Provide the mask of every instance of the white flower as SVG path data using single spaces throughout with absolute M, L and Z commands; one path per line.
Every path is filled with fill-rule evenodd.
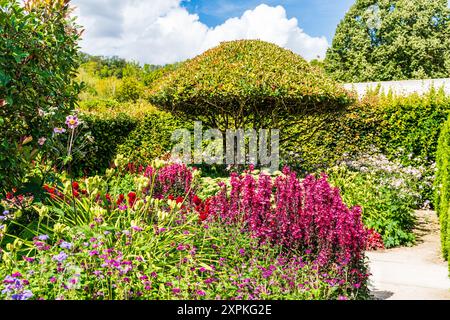
M 38 144 L 41 146 L 43 146 L 45 143 L 47 139 L 48 138 L 42 137 L 38 139 Z

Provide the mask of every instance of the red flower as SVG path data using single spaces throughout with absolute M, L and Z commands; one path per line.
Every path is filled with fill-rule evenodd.
M 43 187 L 45 191 L 46 191 L 51 194 L 54 194 L 55 192 L 55 188 L 51 187 L 47 186 L 49 185 L 44 185 Z
M 119 205 L 123 203 L 124 199 L 124 195 L 122 194 L 120 194 L 118 200 L 116 202 L 117 205 Z
M 130 192 L 128 195 L 128 203 L 130 207 L 133 207 L 136 201 L 136 193 L 134 192 Z
M 81 189 L 81 193 L 84 195 L 88 194 L 87 193 L 87 190 L 83 189 L 82 191 Z
M 196 194 L 193 198 L 193 201 L 196 206 L 199 206 L 202 202 L 202 201 Z
M 75 189 L 73 189 L 73 196 L 77 198 L 79 197 L 79 192 Z
M 180 196 L 176 198 L 176 203 L 179 204 L 184 202 L 184 198 Z
M 74 181 L 72 184 L 72 188 L 75 190 L 79 190 L 79 186 L 78 182 Z
M 168 200 L 174 200 L 175 199 L 173 195 L 169 195 L 168 198 Z
M 106 194 L 105 197 L 108 202 L 111 203 L 111 196 L 108 194 Z
M 9 200 L 13 199 L 14 196 L 13 195 L 11 192 L 9 192 L 6 194 L 6 198 Z

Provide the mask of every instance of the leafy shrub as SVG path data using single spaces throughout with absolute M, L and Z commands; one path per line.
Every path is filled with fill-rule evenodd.
M 107 117 L 111 118 L 114 116 L 118 116 L 121 114 L 125 114 L 137 120 L 144 118 L 146 114 L 157 111 L 155 107 L 144 100 L 140 99 L 134 102 L 130 101 L 126 102 L 119 102 L 114 99 L 100 99 L 92 98 L 92 99 L 81 101 L 78 109 L 83 112 L 83 113 L 101 117 Z
M 415 190 L 415 186 L 408 185 L 412 179 L 407 175 L 399 173 L 392 174 L 388 172 L 378 169 L 378 171 L 372 167 L 366 167 L 362 172 L 345 166 L 341 166 L 333 168 L 328 171 L 331 183 L 340 189 L 343 200 L 347 205 L 352 206 L 360 204 L 362 207 L 362 216 L 364 224 L 369 228 L 374 230 L 382 236 L 384 243 L 387 248 L 403 245 L 411 245 L 415 239 L 412 230 L 415 224 L 415 219 L 413 213 L 413 208 L 417 206 L 417 202 L 420 196 Z
M 180 128 L 185 128 L 190 129 L 192 125 L 184 123 L 166 112 L 157 111 L 145 115 L 143 119 L 138 124 L 136 128 L 118 148 L 118 152 L 122 154 L 126 154 L 131 161 L 142 164 L 148 163 L 152 160 L 162 156 L 171 151 L 173 144 L 171 137 L 174 130 Z
M 422 195 L 429 200 L 433 200 L 433 185 L 426 182 L 435 175 L 435 167 L 437 143 L 442 126 L 450 113 L 450 98 L 446 96 L 443 90 L 436 91 L 433 89 L 428 93 L 420 97 L 415 94 L 404 97 L 400 96 L 384 95 L 380 95 L 379 106 L 379 110 L 382 116 L 383 121 L 381 124 L 380 137 L 378 145 L 383 153 L 387 155 L 390 159 L 399 159 L 401 163 L 407 166 L 413 166 L 417 168 L 428 168 L 424 178 Z
M 327 121 L 327 118 L 320 115 L 315 116 L 321 124 L 321 129 L 314 135 L 310 135 L 308 139 L 304 139 L 301 143 L 296 139 L 292 139 L 284 142 L 281 146 L 281 157 L 282 163 L 303 172 L 320 172 L 334 166 L 341 161 L 356 157 L 360 154 L 371 150 L 379 138 L 379 132 L 382 122 L 382 116 L 373 97 L 366 97 L 361 101 L 357 101 L 347 108 L 346 112 L 336 115 L 334 121 Z M 301 128 L 296 127 L 301 125 L 292 126 L 291 131 L 301 133 Z
M 125 102 L 130 101 L 135 102 L 140 98 L 142 97 L 143 93 L 143 87 L 141 83 L 136 79 L 132 77 L 126 77 L 128 78 L 124 78 L 115 95 L 115 98 L 120 102 Z
M 78 174 L 91 174 L 103 172 L 110 166 L 113 159 L 117 152 L 118 147 L 120 143 L 125 141 L 129 135 L 137 126 L 137 122 L 138 121 L 123 113 L 116 116 L 109 117 L 105 115 L 84 115 L 82 119 L 90 129 L 94 142 L 86 152 L 85 158 L 74 164 L 73 169 L 78 171 Z
M 30 169 L 32 160 L 38 155 L 41 148 L 40 138 L 48 137 L 56 123 L 63 123 L 63 119 L 75 105 L 79 87 L 74 81 L 75 73 L 78 66 L 77 42 L 80 36 L 69 14 L 71 10 L 67 1 L 29 1 L 25 6 L 14 0 L 0 0 L 0 45 L 1 49 L 0 58 L 0 130 L 1 134 L 0 161 L 0 190 L 19 186 Z
M 435 204 L 436 210 L 440 218 L 441 230 L 441 239 L 443 254 L 446 259 L 449 259 L 450 245 L 450 204 L 450 131 L 450 117 L 444 125 L 439 138 L 437 157 L 437 171 L 435 183 L 436 187 L 435 200 Z
M 428 165 L 435 161 L 435 157 L 437 148 L 440 131 L 450 112 L 450 99 L 443 90 L 432 90 L 426 94 L 421 96 L 415 94 L 406 96 L 381 95 L 379 102 L 384 122 L 382 126 L 381 141 L 382 150 L 390 157 L 399 159 L 406 165 Z
M 356 159 L 362 154 L 371 154 L 377 157 L 380 152 L 387 156 L 389 160 L 400 163 L 403 167 L 420 171 L 420 177 L 412 179 L 420 190 L 422 199 L 417 208 L 425 202 L 430 202 L 433 198 L 433 180 L 435 172 L 435 162 L 438 137 L 442 126 L 450 112 L 450 98 L 441 90 L 433 90 L 422 96 L 415 94 L 407 96 L 380 93 L 378 88 L 366 94 L 360 102 L 356 103 L 334 123 L 328 125 L 328 129 L 321 132 L 303 145 L 289 144 L 285 150 L 289 152 L 285 158 L 287 163 L 302 167 L 311 172 L 332 167 L 342 161 Z

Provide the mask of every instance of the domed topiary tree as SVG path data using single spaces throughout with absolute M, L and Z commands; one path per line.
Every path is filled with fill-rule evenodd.
M 149 93 L 151 102 L 172 113 L 190 120 L 203 121 L 204 125 L 213 128 L 217 128 L 223 132 L 227 129 L 250 128 L 272 128 L 281 130 L 281 141 L 296 137 L 306 138 L 334 118 L 338 112 L 344 110 L 352 101 L 352 97 L 342 88 L 316 68 L 312 67 L 300 56 L 273 44 L 257 40 L 240 40 L 223 43 L 184 63 L 176 70 L 154 83 Z

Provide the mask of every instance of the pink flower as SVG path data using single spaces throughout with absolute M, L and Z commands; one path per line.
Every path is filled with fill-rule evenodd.
M 68 127 L 70 129 L 74 129 L 79 126 L 79 121 L 77 117 L 78 116 L 71 116 L 73 115 L 65 117 L 67 118 L 65 123 Z

